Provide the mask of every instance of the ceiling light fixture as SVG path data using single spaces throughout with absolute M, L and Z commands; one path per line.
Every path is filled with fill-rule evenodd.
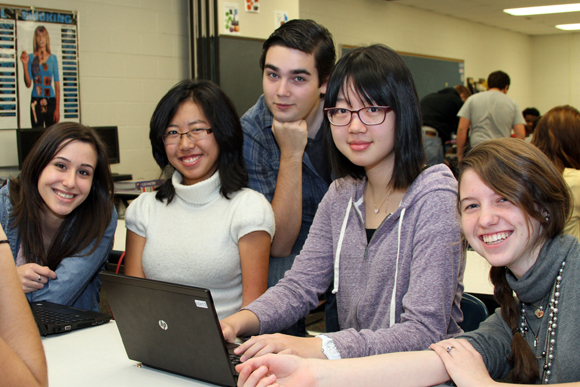
M 567 4 L 557 5 L 543 6 L 520 8 L 508 9 L 504 9 L 504 12 L 516 16 L 538 15 L 543 14 L 563 13 L 572 12 L 576 12 L 580 11 L 580 3 L 573 4 Z
M 563 30 L 580 30 L 580 23 L 576 23 L 578 24 L 570 24 L 556 25 L 556 28 Z

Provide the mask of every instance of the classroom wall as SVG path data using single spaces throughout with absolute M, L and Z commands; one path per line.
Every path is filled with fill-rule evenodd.
M 34 1 L 10 0 L 11 5 L 30 6 L 63 10 L 75 10 L 79 12 L 79 36 L 81 111 L 82 123 L 92 126 L 117 125 L 119 129 L 119 137 L 121 152 L 121 163 L 112 166 L 113 172 L 130 173 L 136 178 L 155 178 L 160 174 L 152 156 L 148 135 L 150 117 L 157 103 L 170 87 L 182 79 L 189 77 L 189 53 L 188 0 L 42 0 Z
M 543 113 L 555 106 L 569 104 L 580 109 L 580 33 L 570 33 L 572 34 L 540 36 L 532 38 L 533 47 L 532 56 L 532 91 L 535 106 Z
M 238 4 L 239 14 L 240 32 L 232 35 L 243 37 L 266 39 L 278 27 L 275 23 L 275 11 L 284 11 L 288 14 L 288 19 L 295 19 L 300 17 L 300 0 L 271 0 L 259 2 L 260 6 L 259 12 L 246 12 L 245 9 L 246 0 L 218 0 L 218 15 L 225 15 L 224 4 Z M 219 34 L 231 34 L 225 28 L 225 21 L 220 17 L 218 17 L 218 22 L 220 26 Z
M 509 74 L 512 82 L 509 94 L 522 108 L 533 102 L 531 79 L 532 40 L 530 36 L 499 29 L 381 0 L 362 0 L 354 2 L 349 0 L 317 0 L 315 1 L 301 1 L 300 6 L 300 17 L 313 19 L 325 26 L 331 31 L 337 45 L 361 45 L 375 43 L 383 43 L 398 51 L 426 55 L 465 60 L 465 77 L 486 78 L 490 72 L 501 69 Z

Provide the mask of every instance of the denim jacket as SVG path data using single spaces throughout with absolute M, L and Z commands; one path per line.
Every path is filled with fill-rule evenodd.
M 117 223 L 117 214 L 114 208 L 112 218 L 97 249 L 88 255 L 83 255 L 92 249 L 93 243 L 77 255 L 63 259 L 55 271 L 57 278 L 49 281 L 43 288 L 26 294 L 29 301 L 38 301 L 43 300 L 89 310 L 99 311 L 100 291 L 101 282 L 98 275 L 104 268 L 111 250 Z M 9 195 L 9 182 L 0 189 L 0 222 L 7 236 L 15 261 L 21 244 L 17 227 L 10 227 L 10 216 L 13 208 Z

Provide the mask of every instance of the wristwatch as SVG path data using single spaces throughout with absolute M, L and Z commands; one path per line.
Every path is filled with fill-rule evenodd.
M 330 360 L 336 360 L 341 359 L 341 356 L 333 340 L 329 337 L 321 334 L 322 335 L 315 336 L 322 340 L 322 353 Z

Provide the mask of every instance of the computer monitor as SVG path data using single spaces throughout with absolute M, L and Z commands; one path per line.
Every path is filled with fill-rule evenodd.
M 100 127 L 92 127 L 99 135 L 106 146 L 108 150 L 108 158 L 109 164 L 116 164 L 120 163 L 120 155 L 118 133 L 118 126 L 104 126 Z
M 25 159 L 28 155 L 32 149 L 37 140 L 39 139 L 46 129 L 44 128 L 36 128 L 34 129 L 17 129 L 17 142 L 18 164 L 19 169 L 21 170 Z
M 42 128 L 37 128 L 33 129 L 17 129 L 18 166 L 21 170 L 25 159 L 38 139 L 39 139 L 46 129 Z M 92 127 L 98 134 L 107 148 L 108 152 L 108 160 L 109 164 L 113 164 L 120 163 L 120 156 L 118 134 L 118 128 L 115 126 L 109 126 L 105 127 Z

